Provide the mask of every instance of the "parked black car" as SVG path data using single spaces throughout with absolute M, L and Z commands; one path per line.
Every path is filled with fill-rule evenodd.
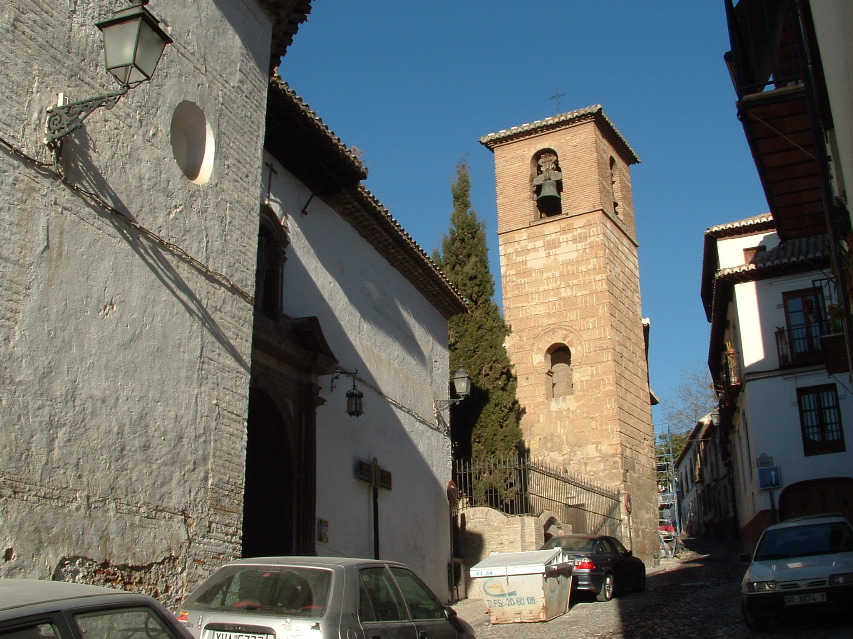
M 615 592 L 629 590 L 644 591 L 646 583 L 646 569 L 643 561 L 635 556 L 614 537 L 603 535 L 570 534 L 552 537 L 541 548 L 542 550 L 560 548 L 574 558 L 572 590 L 593 593 L 598 601 L 610 601 Z

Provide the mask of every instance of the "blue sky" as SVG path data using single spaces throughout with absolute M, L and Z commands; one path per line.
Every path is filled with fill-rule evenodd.
M 458 161 L 466 157 L 471 169 L 473 207 L 486 224 L 492 272 L 500 291 L 493 155 L 478 142 L 483 135 L 557 114 L 557 89 L 561 113 L 599 104 L 641 158 L 631 171 L 638 234 L 643 314 L 651 320 L 650 372 L 652 387 L 663 403 L 673 398 L 682 371 L 705 364 L 709 331 L 699 296 L 704 229 L 766 212 L 767 206 L 735 109 L 735 95 L 722 56 L 729 48 L 723 0 L 600 0 L 593 2 L 566 0 L 538 3 L 496 0 L 315 0 L 309 19 L 300 28 L 279 69 L 281 75 L 347 146 L 360 149 L 370 174 L 364 184 L 429 254 L 448 230 L 452 206 L 450 187 Z

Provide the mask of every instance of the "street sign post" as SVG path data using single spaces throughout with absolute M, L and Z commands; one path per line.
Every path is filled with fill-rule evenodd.
M 759 489 L 768 491 L 774 523 L 778 523 L 778 514 L 776 508 L 773 491 L 776 488 L 781 488 L 781 472 L 779 467 L 774 464 L 774 458 L 763 452 L 755 461 L 758 473 Z
M 769 466 L 767 467 L 758 467 L 759 483 L 759 488 L 764 489 L 781 488 L 781 477 L 780 468 L 777 466 Z

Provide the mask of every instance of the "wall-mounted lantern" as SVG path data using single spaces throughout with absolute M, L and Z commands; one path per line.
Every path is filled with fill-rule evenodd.
M 81 127 L 85 119 L 97 108 L 104 107 L 111 109 L 130 88 L 151 78 L 166 46 L 173 40 L 159 25 L 159 21 L 145 7 L 149 0 L 136 0 L 132 6 L 116 12 L 112 18 L 96 24 L 103 34 L 106 67 L 122 87 L 118 92 L 49 108 L 44 143 L 56 152 L 61 138 Z
M 333 392 L 335 388 L 335 381 L 342 375 L 352 377 L 352 389 L 346 393 L 347 402 L 346 411 L 348 415 L 357 417 L 363 414 L 363 393 L 357 389 L 355 381 L 358 371 L 350 372 L 341 369 L 337 369 L 331 380 L 330 388 Z
M 459 399 L 455 400 L 457 402 L 466 397 L 470 394 L 471 386 L 472 382 L 470 376 L 464 368 L 460 367 L 454 375 L 451 381 L 457 394 Z
M 353 388 L 346 393 L 347 401 L 347 409 L 346 411 L 349 416 L 359 416 L 363 414 L 363 407 L 362 405 L 363 393 L 356 388 L 355 379 L 353 376 Z
M 456 372 L 451 379 L 451 383 L 457 396 L 456 398 L 442 399 L 435 399 L 433 404 L 435 417 L 444 430 L 448 430 L 447 425 L 441 413 L 441 409 L 457 404 L 470 394 L 472 382 L 470 376 L 464 368 L 460 367 Z

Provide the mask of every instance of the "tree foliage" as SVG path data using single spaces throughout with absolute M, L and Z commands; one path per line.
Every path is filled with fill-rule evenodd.
M 671 398 L 664 400 L 661 405 L 662 411 L 661 424 L 672 432 L 690 431 L 694 428 L 697 422 L 708 414 L 716 407 L 717 399 L 712 380 L 706 366 L 698 362 L 693 368 L 680 371 L 681 381 L 675 388 Z
M 691 368 L 680 370 L 681 381 L 675 388 L 671 397 L 661 402 L 662 415 L 661 422 L 663 434 L 658 437 L 657 448 L 658 455 L 669 454 L 669 439 L 671 435 L 673 459 L 677 458 L 684 447 L 690 434 L 698 422 L 713 410 L 718 403 L 711 376 L 705 365 L 698 363 Z
M 505 458 L 517 451 L 521 441 L 516 394 L 517 383 L 503 342 L 510 332 L 494 299 L 494 280 L 489 268 L 485 226 L 471 207 L 469 166 L 464 159 L 456 166 L 456 180 L 451 186 L 453 205 L 449 232 L 442 237 L 441 249 L 434 251 L 433 258 L 469 305 L 470 313 L 451 318 L 449 325 L 450 364 L 452 372 L 463 366 L 472 378 L 471 396 L 451 408 L 451 434 L 458 458 L 479 459 L 497 457 Z

